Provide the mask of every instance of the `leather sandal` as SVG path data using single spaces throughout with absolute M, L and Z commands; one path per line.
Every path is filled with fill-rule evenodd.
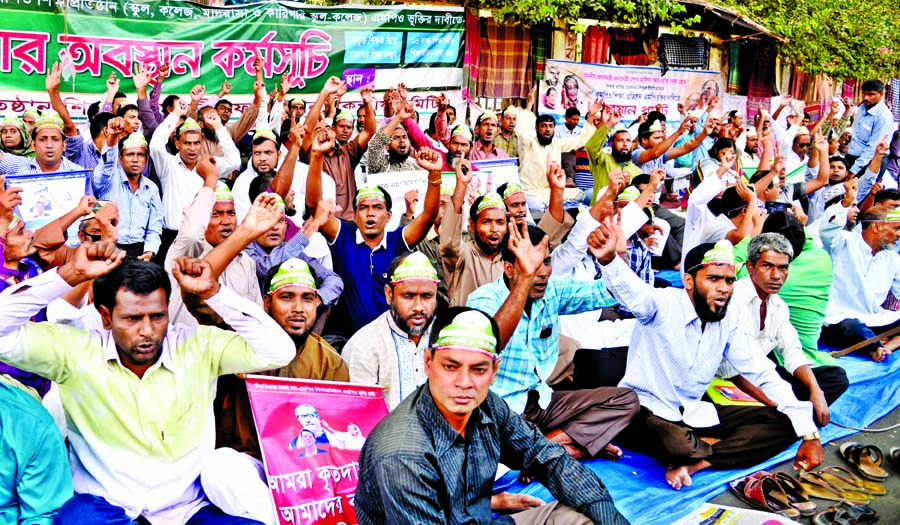
M 734 495 L 751 506 L 769 512 L 781 515 L 790 519 L 796 519 L 800 517 L 800 512 L 791 506 L 784 491 L 772 476 L 764 476 L 756 478 L 749 476 L 740 480 L 736 480 L 729 483 L 729 488 Z
M 832 466 L 819 470 L 818 473 L 831 483 L 837 486 L 845 485 L 852 490 L 858 490 L 873 495 L 880 496 L 886 494 L 886 487 L 881 483 L 865 480 L 848 470 L 838 466 Z
M 787 497 L 789 504 L 799 512 L 803 516 L 811 516 L 815 513 L 817 504 L 809 500 L 809 494 L 803 486 L 794 478 L 790 474 L 782 472 L 777 472 L 773 477 L 785 493 Z
M 799 477 L 799 481 L 802 487 L 806 490 L 811 497 L 833 501 L 847 501 L 853 504 L 864 504 L 868 503 L 870 499 L 868 495 L 858 490 L 842 489 L 833 485 L 820 475 L 814 472 L 805 472 L 801 471 Z
M 889 475 L 881 466 L 883 462 L 883 453 L 877 446 L 871 445 L 862 445 L 857 443 L 850 442 L 840 445 L 840 453 L 844 460 L 854 467 L 861 476 L 874 481 L 883 481 L 888 479 Z
M 813 517 L 812 522 L 815 525 L 855 525 L 856 521 L 847 513 L 845 509 L 833 506 L 828 509 L 817 514 Z
M 900 467 L 900 448 L 896 447 L 892 448 L 891 448 L 889 452 L 889 456 L 893 461 L 896 466 Z
M 855 523 L 860 524 L 871 524 L 877 522 L 879 518 L 879 513 L 869 506 L 867 505 L 850 505 L 844 502 L 841 506 L 849 517 L 855 520 Z

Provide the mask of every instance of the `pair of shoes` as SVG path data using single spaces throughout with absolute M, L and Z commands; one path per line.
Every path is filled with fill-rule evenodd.
M 816 471 L 820 475 L 836 487 L 863 492 L 870 495 L 878 496 L 882 496 L 886 494 L 886 489 L 884 485 L 878 482 L 865 480 L 846 469 L 836 466 L 832 466 Z
M 862 445 L 857 443 L 849 442 L 840 445 L 840 453 L 843 459 L 856 469 L 860 475 L 870 480 L 877 481 L 883 481 L 888 479 L 889 475 L 881 466 L 883 462 L 883 453 L 877 446 L 871 445 Z
M 817 472 L 807 472 L 801 471 L 799 475 L 799 483 L 808 493 L 811 497 L 833 501 L 847 501 L 853 504 L 864 504 L 868 503 L 870 499 L 868 494 L 862 491 L 857 487 L 849 486 L 845 484 L 836 485 L 831 481 L 836 481 L 833 476 L 823 475 Z
M 751 506 L 792 519 L 812 515 L 815 511 L 816 505 L 808 499 L 804 489 L 792 478 L 788 475 L 783 473 L 772 474 L 766 471 L 759 471 L 740 480 L 736 480 L 729 483 L 729 489 L 737 497 Z
M 812 522 L 815 525 L 846 525 L 871 524 L 877 522 L 879 518 L 879 514 L 873 509 L 867 505 L 851 505 L 843 502 L 840 506 L 832 506 L 827 510 L 819 513 L 814 516 Z

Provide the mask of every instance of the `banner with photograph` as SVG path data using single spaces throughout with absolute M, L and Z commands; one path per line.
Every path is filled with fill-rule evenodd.
M 658 67 L 643 67 L 589 64 L 557 60 L 547 60 L 544 79 L 539 85 L 539 113 L 554 115 L 559 126 L 563 124 L 566 110 L 571 107 L 577 108 L 583 117 L 587 113 L 590 102 L 596 98 L 603 98 L 604 102 L 620 112 L 624 123 L 629 125 L 641 115 L 659 108 L 667 117 L 667 121 L 681 121 L 681 116 L 678 111 L 678 104 L 683 104 L 685 111 L 698 109 L 705 110 L 707 102 L 714 96 L 721 96 L 721 73 L 712 71 L 670 69 L 663 77 Z
M 84 170 L 66 172 L 7 175 L 5 179 L 5 188 L 16 187 L 22 188 L 21 196 L 22 202 L 16 209 L 16 213 L 23 221 L 28 230 L 33 231 L 67 213 L 77 206 L 82 196 L 87 194 L 89 178 L 91 171 Z
M 258 53 L 264 60 L 263 76 L 270 91 L 284 74 L 293 78 L 291 94 L 317 94 L 329 76 L 344 78 L 352 91 L 370 84 L 380 91 L 404 81 L 412 91 L 438 91 L 461 88 L 465 14 L 462 7 L 392 6 L 351 6 L 323 7 L 277 0 L 241 6 L 213 7 L 189 2 L 161 0 L 119 2 L 110 0 L 4 0 L 0 5 L 3 27 L 0 31 L 0 114 L 18 113 L 45 100 L 45 76 L 54 62 L 62 63 L 64 79 L 60 89 L 64 98 L 105 93 L 107 77 L 113 73 L 121 80 L 120 92 L 134 93 L 130 78 L 139 64 L 153 73 L 162 62 L 171 64 L 171 74 L 163 86 L 166 94 L 187 94 L 194 85 L 204 83 L 209 94 L 215 94 L 226 79 L 233 85 L 232 96 L 252 95 L 254 79 L 253 62 Z M 84 113 L 75 107 L 74 115 Z
M 265 469 L 280 523 L 308 525 L 354 525 L 358 522 L 354 510 L 355 492 L 359 477 L 359 455 L 367 436 L 388 412 L 381 388 L 374 386 L 250 375 L 245 379 L 261 447 Z

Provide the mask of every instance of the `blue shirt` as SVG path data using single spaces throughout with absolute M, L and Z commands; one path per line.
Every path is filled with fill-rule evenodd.
M 402 525 L 421 524 L 484 525 L 515 524 L 513 516 L 502 515 L 492 520 L 490 502 L 498 461 L 515 470 L 528 469 L 563 504 L 585 515 L 597 524 L 624 525 L 629 523 L 616 509 L 606 488 L 598 477 L 566 453 L 560 445 L 547 441 L 535 425 L 526 422 L 495 394 L 491 393 L 470 415 L 464 436 L 454 429 L 440 412 L 426 383 L 410 395 L 378 424 L 366 440 L 359 458 L 359 482 L 355 496 L 355 509 L 359 525 Z
M 896 127 L 891 112 L 883 100 L 871 108 L 866 108 L 865 104 L 861 104 L 858 108 L 857 114 L 851 130 L 852 135 L 848 150 L 848 155 L 859 157 L 849 171 L 857 174 L 871 161 L 874 155 L 876 145 L 886 136 L 890 137 Z M 864 193 L 859 194 L 864 197 Z
M 32 397 L 20 390 L 4 383 L 0 383 L 0 455 L 3 459 L 0 468 L 0 524 L 28 523 L 34 525 L 51 525 L 60 508 L 73 494 L 72 476 L 64 443 L 55 423 L 47 411 Z
M 95 168 L 91 179 L 93 191 L 97 199 L 117 202 L 119 211 L 118 244 L 144 243 L 143 251 L 157 253 L 160 246 L 160 237 L 162 230 L 163 212 L 158 187 L 141 175 L 137 191 L 133 191 L 126 175 L 117 161 L 102 163 Z M 107 156 L 117 158 L 115 148 L 107 152 Z
M 0 162 L 0 174 L 8 175 L 25 174 L 35 174 L 44 173 L 36 158 L 32 157 L 23 157 L 7 153 L 3 153 Z M 73 171 L 83 171 L 85 168 L 63 157 L 60 161 L 59 168 L 49 173 L 59 173 Z
M 530 312 L 525 311 L 513 335 L 502 352 L 498 375 L 492 389 L 508 403 L 511 409 L 521 414 L 525 411 L 529 390 L 537 390 L 540 395 L 539 403 L 543 409 L 549 404 L 552 391 L 546 382 L 554 370 L 559 354 L 559 316 L 597 310 L 617 304 L 614 298 L 609 294 L 603 281 L 583 282 L 551 279 L 548 283 L 544 297 L 532 302 Z M 502 275 L 498 280 L 477 289 L 468 297 L 467 306 L 479 309 L 490 315 L 495 315 L 509 295 L 509 290 Z
M 393 259 L 411 251 L 403 236 L 403 226 L 384 234 L 380 245 L 373 251 L 364 241 L 355 223 L 341 221 L 340 229 L 334 241 L 330 244 L 334 271 L 343 280 L 345 288 L 337 307 L 338 313 L 332 313 L 331 318 L 347 321 L 340 327 L 349 334 L 354 333 L 389 309 L 384 294 L 384 287 L 388 282 L 387 269 Z
M 87 169 L 93 169 L 102 162 L 102 153 L 98 151 L 95 144 L 91 141 L 85 140 L 84 136 L 79 133 L 74 136 L 70 136 L 66 137 L 65 152 L 65 157 L 75 163 Z

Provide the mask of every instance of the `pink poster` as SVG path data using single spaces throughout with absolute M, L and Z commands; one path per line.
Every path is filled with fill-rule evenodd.
M 265 468 L 279 519 L 281 524 L 355 525 L 354 497 L 359 475 L 358 458 L 366 437 L 388 412 L 380 387 L 336 382 L 301 380 L 263 376 L 247 376 L 246 382 L 261 447 Z

